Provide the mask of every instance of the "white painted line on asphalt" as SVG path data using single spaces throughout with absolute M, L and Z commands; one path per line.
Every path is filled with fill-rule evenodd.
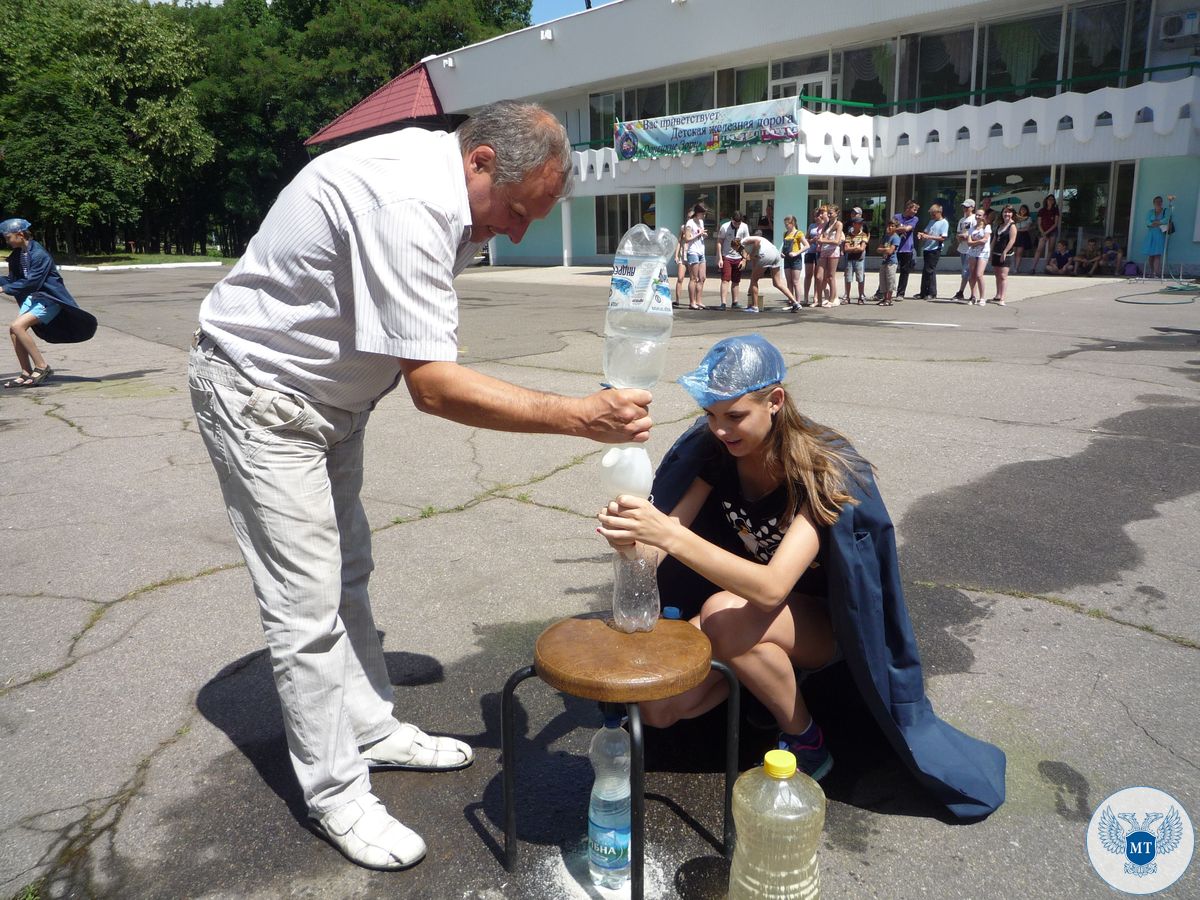
M 894 326 L 918 326 L 941 327 L 956 328 L 961 326 L 959 324 L 947 323 L 923 322 L 894 321 L 886 321 L 879 324 Z

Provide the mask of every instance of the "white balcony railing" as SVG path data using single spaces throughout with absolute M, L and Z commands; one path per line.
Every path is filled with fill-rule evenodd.
M 601 194 L 671 182 L 684 183 L 719 180 L 740 180 L 791 174 L 862 176 L 942 172 L 996 166 L 1018 166 L 1183 155 L 1200 153 L 1200 75 L 1178 80 L 1041 97 L 882 116 L 799 110 L 799 140 L 782 143 L 634 161 L 618 160 L 612 148 L 574 152 L 576 194 Z

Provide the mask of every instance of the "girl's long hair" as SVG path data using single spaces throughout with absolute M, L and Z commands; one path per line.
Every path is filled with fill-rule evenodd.
M 867 482 L 866 473 L 874 468 L 854 450 L 845 436 L 800 414 L 785 387 L 784 399 L 774 417 L 771 430 L 767 437 L 768 445 L 765 460 L 768 470 L 781 476 L 787 491 L 789 516 L 793 515 L 803 501 L 807 503 L 814 521 L 819 525 L 830 526 L 838 519 L 844 506 L 860 502 L 848 491 L 850 478 L 864 488 Z M 773 384 L 750 393 L 758 402 L 765 402 L 770 393 L 781 384 Z

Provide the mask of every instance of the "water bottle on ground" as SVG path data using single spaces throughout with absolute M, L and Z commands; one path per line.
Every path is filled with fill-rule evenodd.
M 674 234 L 663 227 L 654 232 L 642 223 L 628 230 L 619 243 L 614 260 L 606 322 L 603 366 L 606 383 L 613 387 L 651 389 L 662 375 L 672 326 L 671 286 L 667 268 L 674 255 L 677 242 Z
M 606 713 L 604 725 L 593 738 L 589 754 L 595 775 L 588 811 L 589 870 L 593 884 L 607 888 L 620 888 L 628 882 L 630 872 L 631 799 L 630 776 L 630 737 L 620 726 L 620 717 Z
M 763 766 L 743 773 L 735 783 L 732 803 L 736 832 L 736 845 L 730 872 L 729 900 L 815 900 L 820 894 L 819 868 L 816 855 L 825 817 L 826 799 L 818 784 L 802 772 L 797 771 L 795 755 L 783 750 L 772 750 L 766 754 Z
M 659 617 L 660 601 L 657 580 L 657 553 L 654 548 L 640 544 L 622 548 L 613 554 L 614 574 L 613 603 L 613 626 L 623 632 L 652 631 Z

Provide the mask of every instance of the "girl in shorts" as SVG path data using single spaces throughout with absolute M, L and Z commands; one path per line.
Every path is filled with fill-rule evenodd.
M 809 246 L 809 242 L 804 232 L 798 228 L 798 220 L 793 216 L 786 216 L 784 220 L 785 230 L 783 237 L 783 263 L 785 278 L 793 298 L 797 297 L 801 292 L 801 283 L 804 277 L 804 260 Z
M 758 284 L 759 278 L 769 270 L 773 286 L 785 296 L 789 303 L 788 312 L 797 312 L 800 308 L 794 295 L 784 281 L 781 272 L 784 260 L 778 249 L 763 236 L 752 236 L 739 241 L 734 241 L 731 245 L 742 253 L 744 261 L 751 271 L 746 312 L 761 312 L 761 305 Z
M 655 551 L 660 562 L 668 554 L 718 587 L 691 621 L 710 638 L 714 658 L 727 663 L 776 719 L 779 746 L 796 754 L 800 767 L 816 780 L 828 773 L 833 763 L 820 726 L 814 721 L 799 690 L 795 669 L 814 670 L 832 663 L 838 654 L 827 604 L 827 556 L 831 527 L 846 505 L 855 504 L 852 481 L 861 484 L 870 467 L 840 434 L 801 415 L 784 383 L 787 369 L 779 351 L 757 333 L 720 340 L 706 355 L 698 368 L 678 380 L 708 416 L 710 458 L 668 516 L 644 499 L 622 494 L 598 513 L 599 531 L 615 549 L 640 544 Z M 728 694 L 724 677 L 710 674 L 700 685 L 676 697 L 641 704 L 645 723 L 663 728 L 714 709 Z M 736 533 L 733 553 L 696 534 L 690 527 L 711 496 L 720 502 L 724 524 Z
M 8 328 L 21 374 L 2 383 L 4 388 L 32 387 L 43 383 L 54 373 L 37 347 L 32 331 L 36 324 L 47 325 L 59 315 L 63 305 L 77 306 L 75 299 L 69 293 L 50 254 L 32 238 L 31 223 L 21 218 L 11 218 L 0 223 L 0 232 L 14 255 L 10 257 L 9 276 L 0 276 L 0 290 L 13 296 L 20 305 L 18 315 Z
M 828 209 L 826 222 L 818 238 L 819 256 L 818 264 L 820 268 L 817 296 L 821 307 L 833 307 L 841 301 L 837 298 L 835 279 L 844 236 L 843 226 L 840 220 L 840 209 L 832 204 Z
M 820 281 L 819 248 L 816 242 L 824 228 L 827 220 L 827 207 L 821 206 L 814 210 L 813 219 L 808 228 L 807 236 L 809 246 L 804 255 L 804 263 L 805 271 L 803 293 L 803 305 L 819 305 Z M 810 291 L 815 277 L 817 281 L 818 297 L 810 302 Z
M 994 302 L 1001 306 L 1005 306 L 1006 285 L 1010 262 L 1019 234 L 1014 218 L 1013 207 L 1005 206 L 1001 212 L 1000 222 L 993 236 L 992 245 L 991 261 L 996 284 L 996 292 Z

